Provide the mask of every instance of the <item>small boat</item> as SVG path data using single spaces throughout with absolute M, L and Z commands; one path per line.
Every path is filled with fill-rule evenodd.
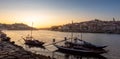
M 44 43 L 45 42 L 37 40 L 32 37 L 27 37 L 25 38 L 27 39 L 23 38 L 25 42 L 24 44 L 28 45 L 32 47 L 33 46 L 38 47 L 42 47 Z
M 45 47 L 43 45 L 45 42 L 37 40 L 32 37 L 32 27 L 31 29 L 31 36 L 29 36 L 29 35 L 25 38 L 22 39 L 26 42 L 24 44 L 28 45 L 30 47 Z M 33 27 L 33 22 L 32 25 Z

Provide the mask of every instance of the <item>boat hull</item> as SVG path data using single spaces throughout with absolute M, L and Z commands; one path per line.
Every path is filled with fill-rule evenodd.
M 105 51 L 101 52 L 95 52 L 87 50 L 82 50 L 81 48 L 81 50 L 69 48 L 66 48 L 61 46 L 55 45 L 58 49 L 59 51 L 72 53 L 72 54 L 76 53 L 74 54 L 94 54 L 92 55 L 96 54 L 100 54 L 105 53 Z
M 35 46 L 35 47 L 39 47 L 43 46 L 44 42 L 36 42 L 33 40 L 25 40 L 25 44 L 32 47 Z
M 108 46 L 100 46 L 89 44 L 85 43 L 87 44 L 79 44 L 71 42 L 65 42 L 68 44 L 75 45 L 79 45 L 83 46 L 87 48 L 99 49 L 103 49 L 104 48 Z

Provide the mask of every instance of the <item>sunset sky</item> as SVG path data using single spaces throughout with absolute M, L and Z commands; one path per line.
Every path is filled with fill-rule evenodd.
M 8 23 L 6 24 L 11 23 L 9 24 L 14 23 L 24 23 L 30 25 L 31 25 L 32 21 L 34 23 L 34 27 L 42 28 L 47 27 L 49 27 L 53 25 L 60 25 L 64 24 L 69 23 L 73 20 L 75 22 L 87 21 L 97 18 L 97 19 L 106 20 L 112 20 L 112 19 L 114 16 L 116 20 L 120 20 L 120 0 L 0 0 L 0 23 Z

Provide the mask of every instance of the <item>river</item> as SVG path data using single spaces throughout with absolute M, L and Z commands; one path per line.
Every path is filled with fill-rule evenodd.
M 96 59 L 94 58 L 98 59 L 96 57 L 86 56 L 76 55 L 78 56 L 74 55 L 67 54 L 56 52 L 51 52 L 53 51 L 57 49 L 57 48 L 52 45 L 45 47 L 48 49 L 46 50 L 39 48 L 28 48 L 25 44 L 24 46 L 24 42 L 22 38 L 23 37 L 28 36 L 26 35 L 30 34 L 30 31 L 28 30 L 4 30 L 3 33 L 4 31 L 7 35 L 7 36 L 11 37 L 11 40 L 16 42 L 14 43 L 22 46 L 26 49 L 35 53 L 37 53 L 53 57 L 59 59 L 79 59 L 77 58 L 82 59 L 92 59 L 92 58 Z M 120 35 L 118 34 L 109 34 L 93 33 L 82 33 L 82 39 L 86 41 L 90 42 L 97 45 L 108 45 L 108 47 L 104 49 L 109 50 L 109 52 L 104 54 L 101 55 L 107 59 L 119 59 L 120 57 L 120 45 L 119 47 L 120 43 Z M 52 43 L 52 39 L 54 39 L 55 37 L 56 41 L 58 41 L 63 40 L 65 36 L 66 37 L 70 37 L 71 35 L 71 33 L 67 32 L 50 31 L 46 30 L 34 30 L 32 36 L 36 39 L 41 40 L 47 43 L 44 44 L 46 45 Z M 81 33 L 73 33 L 75 38 L 75 36 L 81 38 Z

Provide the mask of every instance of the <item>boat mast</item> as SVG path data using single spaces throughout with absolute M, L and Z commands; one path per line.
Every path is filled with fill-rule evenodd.
M 31 38 L 32 36 L 33 27 L 32 29 L 33 26 L 33 23 L 32 21 L 31 32 Z
M 73 39 L 73 20 L 71 26 L 71 32 L 72 30 L 71 35 L 71 43 Z
M 81 33 L 81 41 L 82 39 L 82 31 Z

